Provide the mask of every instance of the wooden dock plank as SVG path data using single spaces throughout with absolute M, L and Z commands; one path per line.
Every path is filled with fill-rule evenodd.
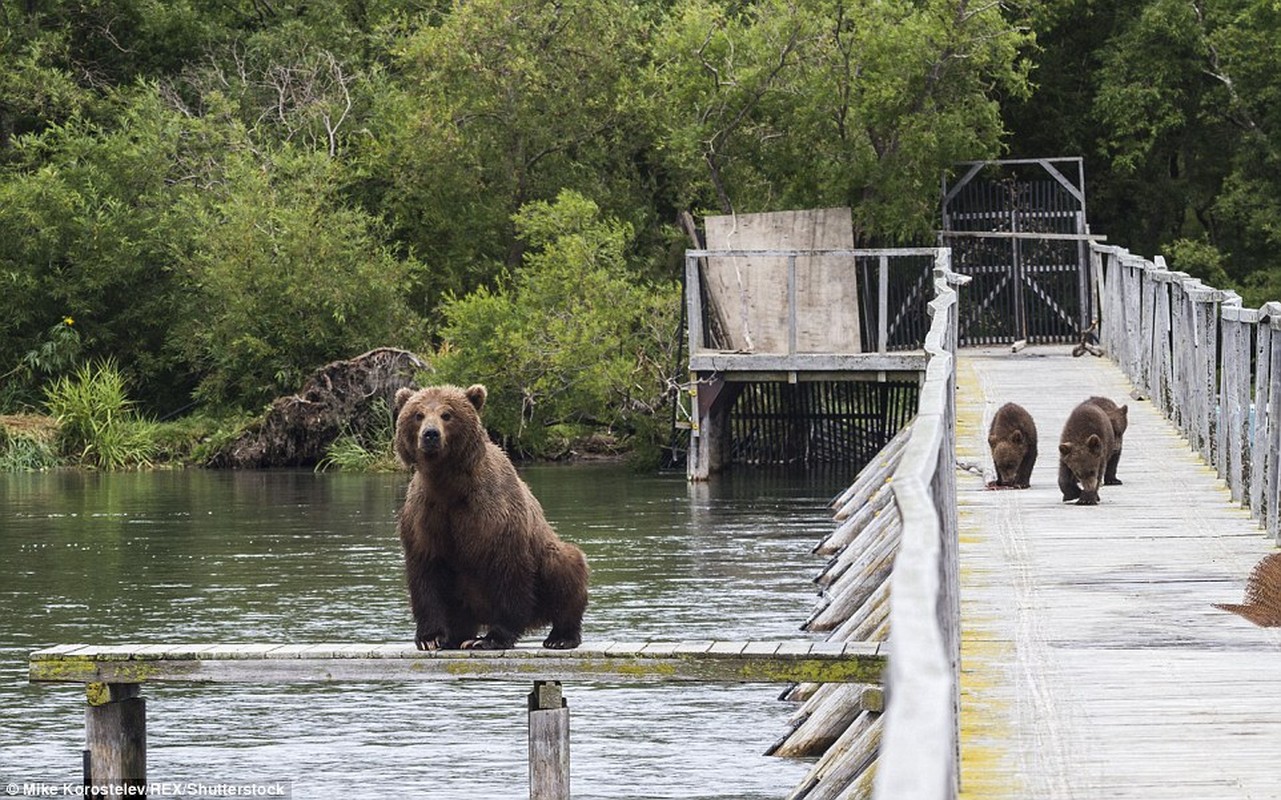
M 1212 798 L 1281 797 L 1270 756 L 1281 744 L 1281 718 L 1271 712 L 1281 701 L 1281 630 L 1259 628 L 1210 604 L 1240 601 L 1247 574 L 1272 548 L 1260 528 L 1230 496 L 1228 489 L 1151 403 L 1130 398 L 1132 387 L 1117 367 L 1104 359 L 1071 358 L 1066 347 L 1035 346 L 1014 355 L 1002 350 L 962 350 L 958 371 L 958 461 L 987 474 L 958 470 L 962 620 L 961 732 L 962 798 Z M 1125 485 L 1102 487 L 1099 506 L 1063 505 L 1057 485 L 1057 442 L 1071 407 L 1093 394 L 1129 404 L 1129 423 L 1118 473 Z M 984 483 L 992 471 L 985 433 L 996 408 L 1011 400 L 1031 411 L 1038 427 L 1039 455 L 1029 490 L 986 491 Z
M 154 645 L 61 646 L 31 653 L 28 678 L 33 682 L 64 682 L 143 683 L 147 682 L 246 683 L 500 679 L 527 679 L 644 682 L 690 681 L 695 682 L 756 683 L 807 681 L 875 683 L 880 681 L 885 659 L 875 643 L 821 643 L 797 649 L 782 641 L 763 642 L 605 643 L 603 647 L 584 646 L 576 650 L 548 650 L 533 644 L 503 651 L 418 651 L 410 645 L 323 643 L 289 645 L 245 644 L 158 647 Z

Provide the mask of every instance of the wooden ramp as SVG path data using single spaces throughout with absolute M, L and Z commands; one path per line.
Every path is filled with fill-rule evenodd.
M 1150 403 L 1129 398 L 1132 387 L 1113 362 L 1088 356 L 1073 360 L 1066 346 L 1046 346 L 1011 354 L 1005 349 L 961 350 L 958 368 L 958 463 L 981 468 L 985 475 L 961 471 L 958 480 L 962 614 L 961 734 L 962 798 L 1281 798 L 1281 629 L 1264 629 L 1211 606 L 1217 602 L 1240 602 L 1248 573 L 1274 548 L 1256 524 L 1233 502 L 1222 483 Z M 1063 504 L 1057 486 L 1057 443 L 1070 408 L 1093 393 L 1129 404 L 1129 424 L 1118 474 L 1125 485 L 1103 487 L 1098 507 Z M 1039 456 L 1029 491 L 987 491 L 983 484 L 992 471 L 985 433 L 996 408 L 1011 400 L 1029 409 L 1039 427 Z

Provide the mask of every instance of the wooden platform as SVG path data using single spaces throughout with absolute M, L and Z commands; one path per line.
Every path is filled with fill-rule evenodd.
M 1029 409 L 1038 425 L 1039 457 L 1029 491 L 988 491 L 980 474 L 959 472 L 962 651 L 961 708 L 962 797 L 974 798 L 1197 798 L 1281 798 L 1276 756 L 1281 745 L 1281 629 L 1263 629 L 1211 606 L 1216 602 L 1240 602 L 1246 579 L 1256 563 L 1274 548 L 1219 480 L 1150 403 L 1130 398 L 1131 385 L 1107 359 L 1072 358 L 1064 345 L 1008 353 L 1008 349 L 962 350 L 958 371 L 958 461 L 992 473 L 985 432 L 997 407 L 1010 400 Z M 1071 407 L 1093 393 L 1129 404 L 1130 423 L 1118 472 L 1125 485 L 1103 487 L 1099 506 L 1063 505 L 1057 485 L 1057 442 Z
M 64 645 L 31 653 L 29 662 L 31 682 L 112 683 L 190 682 L 199 683 L 363 682 L 474 679 L 745 683 L 766 682 L 878 682 L 885 665 L 880 643 L 801 641 L 623 643 L 589 642 L 574 650 L 548 650 L 533 644 L 502 651 L 418 651 L 411 645 L 344 643 L 291 645 L 273 644 L 143 645 L 102 646 Z

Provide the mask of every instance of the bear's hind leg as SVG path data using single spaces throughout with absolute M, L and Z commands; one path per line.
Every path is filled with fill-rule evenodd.
M 1107 485 L 1122 485 L 1123 483 L 1117 476 L 1117 469 L 1121 452 L 1122 451 L 1118 450 L 1111 454 L 1106 466 L 1104 484 Z
M 560 552 L 547 566 L 543 576 L 540 595 L 547 617 L 552 625 L 551 631 L 542 646 L 549 649 L 575 649 L 582 643 L 582 621 L 588 601 L 587 587 L 588 581 L 588 570 L 585 558 L 577 547 L 561 543 Z

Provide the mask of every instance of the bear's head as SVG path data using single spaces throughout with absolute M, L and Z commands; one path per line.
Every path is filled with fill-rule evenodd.
M 406 466 L 427 465 L 446 459 L 453 461 L 469 461 L 482 451 L 487 438 L 479 413 L 488 395 L 485 386 L 477 384 L 464 389 L 446 385 L 428 387 L 415 391 L 402 387 L 395 396 L 396 418 L 395 449 L 398 457 Z
M 1081 486 L 1083 497 L 1096 497 L 1103 475 L 1103 470 L 1106 459 L 1105 442 L 1098 434 L 1090 434 L 1084 442 L 1064 441 L 1060 443 L 1059 450 L 1062 464 L 1068 468 Z M 1110 448 L 1110 442 L 1106 446 Z
M 1014 430 L 1006 437 L 990 436 L 989 440 L 994 466 L 996 470 L 998 483 L 1004 486 L 1012 486 L 1017 483 L 1018 471 L 1028 451 L 1028 444 L 1021 430 Z

